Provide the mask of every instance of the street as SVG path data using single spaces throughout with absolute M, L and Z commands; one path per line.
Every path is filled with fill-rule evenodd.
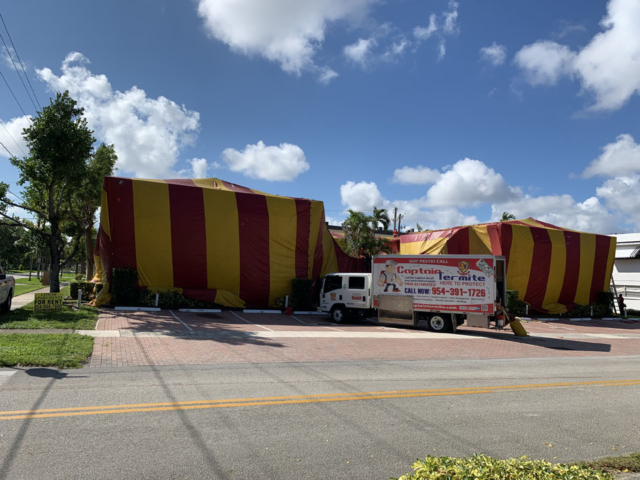
M 42 368 L 6 369 L 0 377 L 0 478 L 92 479 L 115 478 L 183 479 L 310 478 L 386 478 L 406 473 L 414 460 L 429 454 L 467 456 L 478 452 L 502 458 L 523 455 L 557 461 L 588 459 L 640 450 L 640 356 L 405 361 L 374 361 L 115 367 L 60 371 Z

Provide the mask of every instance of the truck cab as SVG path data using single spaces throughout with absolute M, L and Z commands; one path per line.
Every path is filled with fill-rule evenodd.
M 340 323 L 346 320 L 349 314 L 356 313 L 361 317 L 365 317 L 369 316 L 372 305 L 372 287 L 371 282 L 372 276 L 368 273 L 336 273 L 328 275 L 323 279 L 320 292 L 320 300 L 321 310 L 330 314 L 334 322 Z

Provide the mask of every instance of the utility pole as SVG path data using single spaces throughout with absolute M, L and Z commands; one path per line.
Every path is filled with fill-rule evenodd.
M 398 217 L 398 230 L 400 233 L 401 229 L 401 224 L 403 216 L 401 213 Z
M 397 223 L 397 207 L 394 207 L 393 227 L 394 236 L 397 236 L 397 231 L 396 227 Z

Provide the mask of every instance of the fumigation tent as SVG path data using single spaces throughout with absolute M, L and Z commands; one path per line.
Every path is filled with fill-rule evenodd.
M 113 268 L 132 268 L 137 270 L 139 287 L 155 291 L 176 290 L 188 297 L 232 307 L 259 306 L 276 306 L 276 299 L 291 293 L 291 279 L 317 279 L 329 273 L 340 272 L 363 272 L 365 267 L 362 260 L 347 256 L 335 242 L 325 224 L 324 204 L 320 201 L 271 195 L 217 179 L 171 180 L 155 180 L 106 177 L 103 186 L 101 206 L 101 221 L 96 249 L 103 281 L 111 284 Z M 110 296 L 106 293 L 98 297 L 97 304 L 108 302 Z
M 400 236 L 400 254 L 485 254 L 505 256 L 507 263 L 507 289 L 519 291 L 519 297 L 536 310 L 556 314 L 564 313 L 573 309 L 574 305 L 586 305 L 597 300 L 598 292 L 609 291 L 617 240 L 613 237 L 569 230 L 529 218 L 525 220 L 518 220 L 459 227 L 443 230 L 423 232 Z

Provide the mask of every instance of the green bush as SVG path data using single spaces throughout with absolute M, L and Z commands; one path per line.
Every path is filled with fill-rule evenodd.
M 292 286 L 291 307 L 295 310 L 299 310 L 303 311 L 313 309 L 313 280 L 307 279 L 292 279 Z
M 597 299 L 596 303 L 607 306 L 610 310 L 611 309 L 614 301 L 614 296 L 613 292 L 608 291 L 604 291 L 602 292 L 598 292 Z
M 94 296 L 94 288 L 98 285 L 102 286 L 102 284 L 96 284 L 91 282 L 87 282 L 83 281 L 79 282 L 70 282 L 70 295 L 72 299 L 77 300 L 78 298 L 78 291 L 81 290 L 82 292 L 82 299 L 87 300 Z
M 611 474 L 580 465 L 554 464 L 544 460 L 531 460 L 525 457 L 501 460 L 481 455 L 474 455 L 470 458 L 436 457 L 428 456 L 423 460 L 416 461 L 411 467 L 413 471 L 402 476 L 398 480 L 460 480 L 467 479 L 482 480 L 486 479 L 497 480 L 517 479 L 522 480 L 546 479 L 551 480 L 557 479 L 588 480 L 613 480 L 614 478 Z
M 592 317 L 591 312 L 593 306 L 593 318 L 600 318 L 605 317 L 610 314 L 609 306 L 598 303 L 591 303 L 588 305 L 575 305 L 573 309 L 562 316 L 574 318 L 581 318 Z
M 220 306 L 215 304 L 189 298 L 176 291 L 159 291 L 158 306 L 162 308 L 168 308 L 172 309 L 183 308 L 215 308 Z M 156 292 L 149 290 L 140 291 L 140 297 L 139 304 L 143 306 L 155 307 L 156 296 Z
M 526 315 L 526 303 L 518 298 L 519 296 L 518 291 L 512 290 L 507 290 L 507 309 L 510 314 L 520 317 Z
M 135 306 L 139 304 L 140 297 L 140 293 L 136 287 L 138 276 L 137 270 L 127 268 L 125 269 L 113 269 L 112 276 L 112 302 L 114 305 L 127 306 Z
M 77 282 L 82 282 L 84 280 L 85 276 L 84 274 L 76 274 L 75 277 L 74 277 Z
M 640 316 L 640 310 L 632 309 L 627 308 L 627 315 L 636 316 Z

